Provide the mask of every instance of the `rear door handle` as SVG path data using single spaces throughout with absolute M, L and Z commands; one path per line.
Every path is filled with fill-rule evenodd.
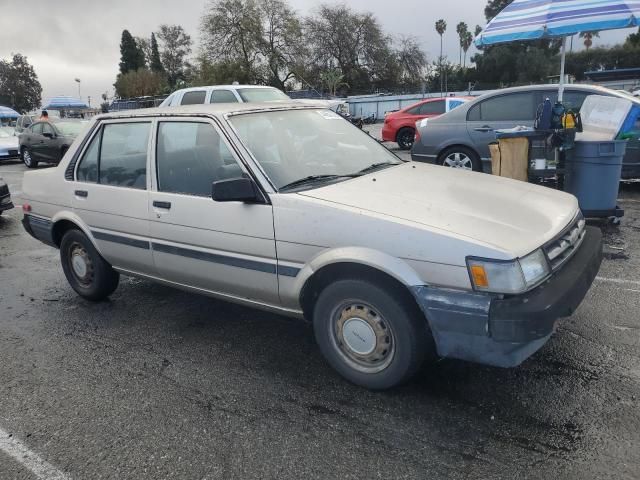
M 492 128 L 488 126 L 482 126 L 484 127 L 475 128 L 474 130 L 478 132 L 481 132 L 486 133 L 494 130 Z
M 167 210 L 171 208 L 171 202 L 161 201 L 153 201 L 153 206 L 157 208 L 166 209 L 168 209 Z
M 76 196 L 84 198 L 88 197 L 88 191 L 82 190 L 75 190 L 75 192 L 74 192 Z

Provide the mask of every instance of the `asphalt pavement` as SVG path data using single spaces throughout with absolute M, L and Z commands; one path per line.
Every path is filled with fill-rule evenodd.
M 390 479 L 485 478 L 632 479 L 640 476 L 640 183 L 623 186 L 620 200 L 627 213 L 621 227 L 603 225 L 607 254 L 599 276 L 577 314 L 561 323 L 556 334 L 544 348 L 516 369 L 499 369 L 446 359 L 427 366 L 412 383 L 388 392 L 372 393 L 345 382 L 324 362 L 315 343 L 310 324 L 167 288 L 147 281 L 124 278 L 109 302 L 91 303 L 78 297 L 64 279 L 57 251 L 32 239 L 21 229 L 19 208 L 0 216 L 0 480 L 45 478 L 76 479 Z M 19 205 L 24 165 L 4 162 L 0 168 Z

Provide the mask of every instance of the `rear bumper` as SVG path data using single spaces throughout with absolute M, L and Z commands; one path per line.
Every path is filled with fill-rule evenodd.
M 46 244 L 57 248 L 53 239 L 53 224 L 49 219 L 28 214 L 25 214 L 22 220 L 23 227 L 32 237 Z
M 392 128 L 390 125 L 385 123 L 383 126 L 381 134 L 382 140 L 385 142 L 395 142 L 396 138 L 397 130 Z
M 546 283 L 525 294 L 503 298 L 475 293 L 446 290 L 424 286 L 412 288 L 414 295 L 427 318 L 437 346 L 438 353 L 442 356 L 502 367 L 517 366 L 543 346 L 553 333 L 558 319 L 572 315 L 584 298 L 599 270 L 602 259 L 602 235 L 598 228 L 587 227 L 587 233 L 581 247 L 571 260 Z

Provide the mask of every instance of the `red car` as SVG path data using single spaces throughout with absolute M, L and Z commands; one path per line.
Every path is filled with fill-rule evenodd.
M 382 140 L 385 141 L 398 143 L 399 147 L 404 150 L 408 150 L 412 148 L 416 129 L 415 125 L 417 121 L 427 118 L 432 118 L 437 117 L 447 112 L 468 101 L 471 97 L 446 97 L 444 98 L 433 98 L 425 100 L 395 112 L 388 114 L 385 119 L 382 131 Z

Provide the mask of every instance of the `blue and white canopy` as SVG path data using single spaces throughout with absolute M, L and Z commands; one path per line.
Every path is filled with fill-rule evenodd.
M 515 0 L 492 20 L 475 40 L 475 44 L 479 47 L 509 42 L 572 36 L 580 32 L 597 31 L 634 27 L 640 25 L 640 0 Z
M 20 114 L 16 111 L 8 107 L 2 106 L 0 106 L 0 118 L 18 118 Z
M 70 96 L 57 96 L 51 98 L 42 109 L 75 109 L 89 109 L 88 105 L 81 100 Z

